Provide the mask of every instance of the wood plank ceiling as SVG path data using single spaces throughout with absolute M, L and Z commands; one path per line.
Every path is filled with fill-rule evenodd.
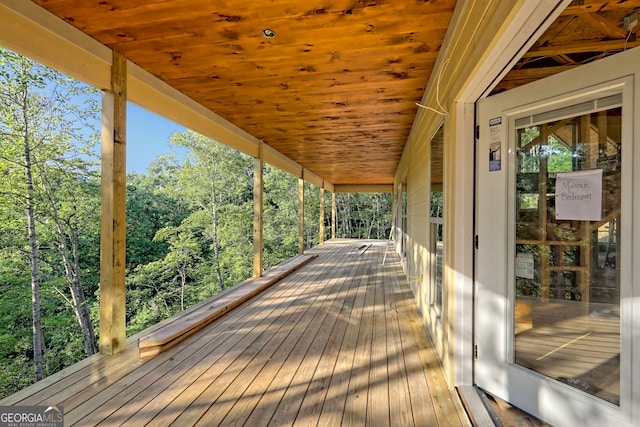
M 274 0 L 267 2 L 231 0 L 32 0 L 104 44 L 123 54 L 135 63 L 224 118 L 258 138 L 334 185 L 391 184 L 405 143 L 452 14 L 456 0 L 419 0 L 401 1 L 379 0 Z M 640 0 L 602 1 L 576 0 L 560 17 L 495 89 L 505 90 L 619 51 L 636 45 L 637 26 L 631 33 L 624 30 L 624 17 L 640 9 Z M 275 37 L 265 37 L 263 30 L 271 30 Z

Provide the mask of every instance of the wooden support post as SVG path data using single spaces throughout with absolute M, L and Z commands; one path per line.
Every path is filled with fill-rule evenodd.
M 126 341 L 125 290 L 126 215 L 126 58 L 113 51 L 110 91 L 103 91 L 101 150 L 101 204 L 100 301 L 100 352 L 104 354 L 114 354 L 124 350 Z
M 299 216 L 298 221 L 299 228 L 298 237 L 298 252 L 301 256 L 304 252 L 304 228 L 305 230 L 304 223 L 304 178 L 303 176 L 299 178 L 298 185 L 298 205 L 299 207 L 298 212 Z
M 587 305 L 590 301 L 590 291 L 592 264 L 592 233 L 590 221 L 581 221 L 582 240 L 580 248 L 580 265 L 582 269 L 579 274 L 579 284 L 581 296 L 581 300 L 584 304 L 586 310 L 589 310 Z M 582 149 L 586 148 L 585 157 L 581 165 L 583 170 L 596 168 L 599 154 L 599 140 L 592 140 L 591 115 L 587 113 L 580 118 L 580 134 L 579 139 L 582 144 Z
M 323 244 L 325 240 L 325 223 L 324 219 L 325 215 L 325 199 L 324 195 L 325 191 L 323 187 L 320 187 L 319 192 L 319 245 Z
M 601 157 L 606 158 L 607 147 L 608 141 L 608 132 L 607 111 L 599 111 L 597 117 L 598 146 L 597 151 L 598 151 L 597 156 L 596 163 L 593 167 L 597 167 L 597 160 L 601 158 Z
M 253 237 L 253 278 L 261 277 L 263 273 L 263 189 L 264 185 L 263 170 L 264 166 L 263 157 L 263 144 L 259 143 L 259 153 L 258 157 L 254 159 L 254 185 L 253 190 L 254 212 Z
M 333 191 L 332 196 L 331 227 L 331 238 L 334 239 L 336 238 L 336 230 L 337 218 L 336 197 L 336 193 L 334 192 Z
M 547 156 L 542 156 L 540 160 L 539 173 L 539 203 L 538 201 L 539 211 L 540 241 L 547 242 L 547 235 L 548 215 L 547 208 L 548 204 L 547 195 L 548 163 Z M 547 245 L 539 248 L 540 264 L 540 296 L 542 301 L 548 302 L 550 297 L 551 279 L 550 258 L 551 260 L 551 246 Z M 546 141 L 549 134 L 547 124 L 542 124 L 540 130 L 540 137 L 543 145 L 546 145 Z

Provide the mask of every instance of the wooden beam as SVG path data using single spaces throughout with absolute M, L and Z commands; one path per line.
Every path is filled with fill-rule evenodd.
M 102 212 L 101 223 L 100 288 L 100 352 L 104 354 L 116 354 L 125 348 L 126 334 L 125 299 L 126 209 L 126 72 L 126 58 L 114 51 L 111 75 L 111 90 L 103 92 L 102 131 L 102 163 L 101 186 Z
M 263 144 L 259 143 L 259 155 L 254 160 L 254 181 L 253 190 L 254 212 L 253 235 L 253 277 L 256 278 L 263 276 L 263 198 L 264 178 L 263 171 L 264 167 L 263 154 Z
M 579 42 L 568 44 L 538 48 L 530 50 L 523 55 L 523 58 L 540 57 L 553 56 L 561 54 L 583 53 L 594 52 L 601 52 L 615 50 L 631 49 L 632 48 L 640 45 L 640 40 L 626 41 L 622 38 L 621 40 L 599 41 L 593 41 Z
M 325 226 L 324 222 L 325 210 L 325 205 L 324 188 L 320 186 L 319 193 L 319 206 L 320 204 L 319 211 L 320 211 L 319 216 L 319 244 L 323 244 L 325 240 Z
M 372 184 L 370 185 L 335 185 L 334 188 L 336 193 L 389 193 L 393 191 L 393 184 Z
M 298 178 L 302 176 L 302 166 L 284 155 L 272 147 L 264 143 L 262 147 L 263 153 L 263 158 L 264 162 L 269 164 L 292 175 L 293 176 Z
M 580 14 L 579 18 L 586 22 L 584 23 L 589 23 L 595 27 L 600 29 L 605 36 L 610 39 L 625 39 L 627 36 L 627 31 L 623 28 L 616 25 L 614 20 L 608 19 L 596 12 L 590 13 Z
M 303 170 L 304 180 L 319 187 L 323 187 L 323 178 L 322 178 L 316 174 L 306 168 Z
M 332 196 L 331 227 L 331 238 L 334 239 L 336 238 L 336 226 L 337 218 L 336 197 L 336 193 L 332 191 Z
M 298 223 L 298 252 L 301 256 L 304 252 L 304 190 L 304 176 L 303 176 L 298 179 L 298 216 L 299 214 Z M 304 170 L 302 174 L 304 175 Z
M 45 10 L 31 1 L 13 0 L 2 0 L 0 4 L 0 45 L 83 82 L 97 88 L 105 88 L 109 87 L 110 78 L 111 50 L 85 34 Z

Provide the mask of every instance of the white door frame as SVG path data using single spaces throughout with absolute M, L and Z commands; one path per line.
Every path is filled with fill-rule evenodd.
M 635 49 L 499 95 L 482 103 L 491 111 L 486 114 L 480 111 L 481 142 L 477 159 L 478 180 L 483 180 L 482 185 L 491 185 L 491 192 L 479 191 L 478 205 L 491 207 L 491 221 L 487 222 L 481 207 L 478 216 L 480 247 L 478 251 L 477 311 L 486 317 L 476 319 L 479 359 L 476 364 L 475 381 L 482 387 L 555 425 L 578 425 L 589 426 L 612 425 L 638 425 L 640 402 L 640 373 L 631 369 L 633 356 L 639 354 L 640 308 L 640 282 L 632 280 L 638 275 L 638 267 L 633 265 L 633 250 L 640 247 L 640 215 L 632 207 L 632 200 L 640 200 L 640 174 L 633 170 L 633 164 L 640 164 L 640 148 L 633 149 L 635 131 L 633 124 L 640 123 L 640 108 L 632 109 L 640 100 L 640 66 L 640 49 Z M 513 258 L 508 230 L 513 228 L 509 220 L 509 183 L 513 174 L 513 152 L 509 142 L 514 132 L 513 119 L 526 110 L 552 110 L 559 106 L 579 102 L 580 98 L 593 97 L 609 89 L 623 91 L 623 212 L 622 216 L 624 235 L 632 238 L 622 239 L 621 316 L 622 346 L 621 351 L 621 402 L 619 407 L 581 392 L 561 383 L 540 376 L 512 364 L 510 360 L 511 327 L 507 322 L 511 312 L 508 285 L 513 274 Z M 503 169 L 492 175 L 488 171 L 488 150 L 489 116 L 497 115 L 502 118 L 502 141 Z M 503 224 L 503 228 L 493 232 L 489 231 L 488 223 Z M 494 275 L 486 275 L 480 270 L 490 265 Z M 524 103 L 529 99 L 537 100 L 530 103 Z M 503 249 L 496 252 L 496 246 Z M 492 321 L 486 322 L 487 315 Z

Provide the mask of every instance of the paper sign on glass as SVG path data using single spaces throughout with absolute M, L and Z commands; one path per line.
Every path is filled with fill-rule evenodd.
M 602 169 L 591 170 L 557 174 L 555 197 L 556 219 L 561 220 L 573 220 L 598 221 L 602 219 Z
M 530 279 L 534 279 L 534 271 L 535 267 L 533 255 L 530 253 L 518 253 L 516 257 L 515 266 L 515 276 Z
M 501 170 L 501 166 L 502 124 L 502 118 L 500 117 L 490 119 L 489 124 L 489 135 L 490 139 L 489 156 L 489 171 L 497 171 Z

